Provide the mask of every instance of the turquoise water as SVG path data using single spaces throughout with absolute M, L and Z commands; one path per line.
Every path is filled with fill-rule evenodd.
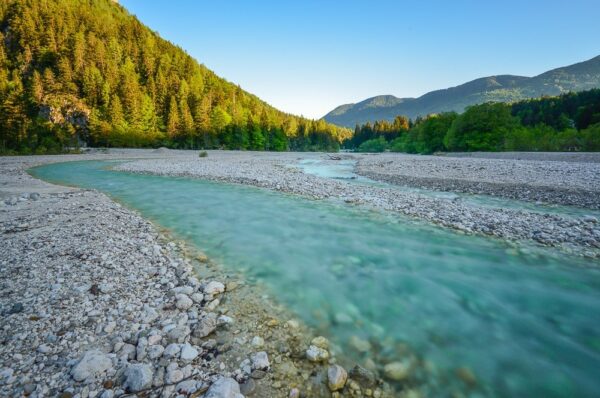
M 600 397 L 600 272 L 592 260 L 565 256 L 537 248 L 513 248 L 496 240 L 463 235 L 383 213 L 361 211 L 345 205 L 304 199 L 251 187 L 191 179 L 138 175 L 107 170 L 108 162 L 79 162 L 49 165 L 32 169 L 32 174 L 49 181 L 101 190 L 193 243 L 229 268 L 264 283 L 275 298 L 286 305 L 306 322 L 331 339 L 346 356 L 360 362 L 369 357 L 379 364 L 416 357 L 409 385 L 418 387 L 428 396 L 448 396 L 459 390 L 466 396 L 516 397 Z M 457 367 L 469 367 L 478 379 L 477 386 L 469 388 L 454 375 Z M 369 352 L 361 353 L 352 342 L 358 338 L 370 342 Z
M 449 200 L 473 206 L 522 210 L 543 214 L 548 214 L 571 217 L 581 217 L 591 215 L 600 218 L 600 211 L 570 206 L 564 206 L 545 203 L 536 203 L 491 196 L 439 191 L 386 183 L 358 175 L 354 171 L 356 160 L 342 160 L 334 162 L 323 162 L 318 159 L 303 159 L 293 166 L 300 168 L 303 172 L 321 177 L 343 180 L 360 184 L 371 185 L 383 188 L 388 188 L 421 195 L 432 198 Z

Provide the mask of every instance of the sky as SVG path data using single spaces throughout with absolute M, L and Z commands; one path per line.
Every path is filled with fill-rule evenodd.
M 600 54 L 600 0 L 521 0 L 517 1 L 459 0 L 449 1 L 403 0 L 304 0 L 292 1 L 272 0 L 177 0 L 173 1 L 121 0 L 121 4 L 162 37 L 180 46 L 192 56 L 219 75 L 284 111 L 317 119 L 341 104 L 354 103 L 376 95 L 390 94 L 400 97 L 416 97 L 432 90 L 455 86 L 480 77 L 498 74 L 533 76 L 551 69 L 590 59 Z

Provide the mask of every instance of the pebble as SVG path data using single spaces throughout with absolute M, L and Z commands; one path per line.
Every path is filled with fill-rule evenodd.
M 238 383 L 233 379 L 228 377 L 224 377 L 219 379 L 213 383 L 205 394 L 204 398 L 244 398 L 240 391 L 240 387 Z
M 325 361 L 330 358 L 329 357 L 329 352 L 326 350 L 322 348 L 312 345 L 306 350 L 306 356 L 309 361 L 314 362 L 320 362 Z
M 252 367 L 253 369 L 264 370 L 268 369 L 270 366 L 270 364 L 267 353 L 263 351 L 256 353 L 252 355 L 250 359 L 251 359 Z
M 328 368 L 327 374 L 328 378 L 328 386 L 331 391 L 336 391 L 341 390 L 344 386 L 348 377 L 346 370 L 342 367 L 338 365 L 333 365 Z
M 97 350 L 92 350 L 86 352 L 76 365 L 72 368 L 71 373 L 72 377 L 77 381 L 83 381 L 89 378 L 97 377 L 108 370 L 112 368 L 112 360 L 105 354 Z
M 199 354 L 198 350 L 197 350 L 192 346 L 188 343 L 185 343 L 181 349 L 180 359 L 185 362 L 190 362 L 194 360 Z

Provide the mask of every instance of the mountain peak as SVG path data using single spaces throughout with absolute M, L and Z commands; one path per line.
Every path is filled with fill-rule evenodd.
M 533 77 L 529 77 L 513 75 L 496 75 L 479 78 L 454 87 L 432 91 L 417 98 L 399 98 L 392 95 L 384 95 L 371 97 L 357 103 L 341 105 L 323 117 L 326 121 L 340 125 L 349 127 L 369 121 L 382 120 L 391 120 L 398 115 L 402 115 L 414 118 L 432 113 L 452 111 L 462 112 L 467 106 L 490 101 L 509 102 L 546 95 L 558 95 L 565 92 L 586 90 L 600 87 L 600 55 L 588 60 L 567 66 L 554 69 Z

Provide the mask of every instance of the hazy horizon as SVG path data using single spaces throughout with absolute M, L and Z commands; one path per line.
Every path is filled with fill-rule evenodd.
M 534 1 L 524 4 L 514 1 L 506 1 L 499 5 L 464 0 L 454 4 L 436 1 L 425 4 L 413 3 L 380 2 L 375 8 L 370 4 L 354 1 L 339 4 L 313 1 L 291 4 L 263 1 L 253 4 L 234 1 L 226 4 L 180 1 L 177 7 L 139 0 L 121 0 L 121 4 L 164 38 L 180 46 L 192 56 L 224 78 L 242 87 L 283 111 L 318 119 L 341 104 L 354 103 L 373 96 L 390 94 L 399 97 L 417 97 L 430 91 L 455 86 L 480 77 L 503 74 L 534 76 L 551 69 L 587 60 L 600 54 L 596 39 L 600 34 L 600 25 L 594 20 L 600 9 L 600 3 L 586 0 L 571 1 L 567 8 L 560 1 Z

